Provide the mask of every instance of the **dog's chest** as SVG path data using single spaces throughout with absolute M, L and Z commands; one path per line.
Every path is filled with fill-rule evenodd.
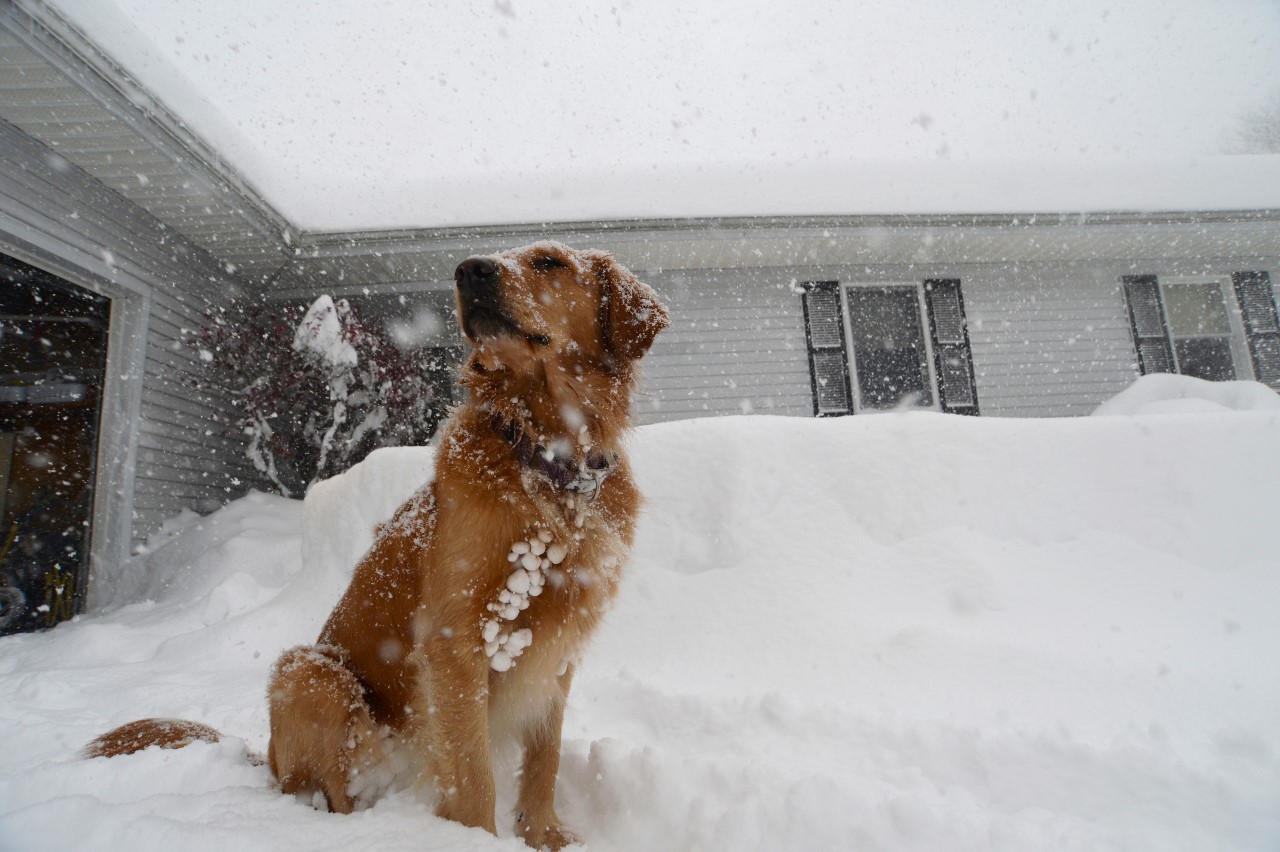
M 556 675 L 564 672 L 614 596 L 626 548 L 624 537 L 591 502 L 571 497 L 559 505 L 540 505 L 534 521 L 506 550 L 502 581 L 486 603 L 479 627 L 485 655 L 493 672 L 502 673 L 532 666 L 536 657 L 539 669 L 554 663 Z

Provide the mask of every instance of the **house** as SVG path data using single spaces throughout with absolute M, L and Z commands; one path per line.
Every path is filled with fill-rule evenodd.
M 183 510 L 207 511 L 251 488 L 256 476 L 241 447 L 211 426 L 224 400 L 192 397 L 188 387 L 202 366 L 185 337 L 235 297 L 308 302 L 323 293 L 346 297 L 389 319 L 430 313 L 445 320 L 431 346 L 458 345 L 450 320 L 452 270 L 461 257 L 545 238 L 610 250 L 669 301 L 675 321 L 645 362 L 647 379 L 636 410 L 640 422 L 745 413 L 797 416 L 861 414 L 905 405 L 967 415 L 1026 417 L 1083 415 L 1144 372 L 1176 371 L 1213 379 L 1256 379 L 1280 390 L 1280 336 L 1273 283 L 1280 274 L 1280 216 L 1273 184 L 1239 196 L 1265 203 L 1142 212 L 1043 213 L 941 212 L 683 216 L 566 223 L 317 231 L 299 227 L 262 196 L 222 155 L 53 7 L 23 0 L 0 0 L 0 462 L 5 570 L 0 599 L 0 632 L 51 623 L 98 602 L 131 553 L 169 517 Z M 1204 164 L 1205 184 L 1241 183 L 1280 171 L 1269 162 Z M 1155 171 L 1148 182 L 1157 186 L 1171 176 Z

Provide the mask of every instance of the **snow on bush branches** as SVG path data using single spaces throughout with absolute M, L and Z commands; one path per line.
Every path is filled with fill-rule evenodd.
M 437 350 L 405 350 L 397 347 L 386 334 L 369 326 L 347 301 L 321 295 L 305 312 L 298 306 L 235 303 L 211 316 L 191 342 L 210 369 L 194 383 L 199 390 L 221 390 L 229 396 L 233 407 L 224 420 L 229 433 L 247 437 L 246 451 L 255 468 L 285 497 L 301 497 L 312 483 L 344 471 L 378 447 L 426 443 L 442 415 L 440 399 L 448 400 L 445 376 Z

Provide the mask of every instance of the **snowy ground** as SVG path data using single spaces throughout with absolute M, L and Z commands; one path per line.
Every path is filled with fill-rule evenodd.
M 909 414 L 818 420 L 755 417 L 689 421 L 643 428 L 632 439 L 634 460 L 650 502 L 624 591 L 580 673 L 567 717 L 559 810 L 599 850 L 1274 850 L 1280 847 L 1280 713 L 1277 525 L 1280 494 L 1280 400 L 1252 384 L 1190 403 L 1143 385 L 1106 417 L 1032 421 Z M 68 623 L 48 633 L 0 639 L 0 848 L 7 850 L 519 849 L 521 844 L 434 819 L 416 795 L 404 792 L 352 817 L 322 813 L 274 791 L 266 769 L 245 762 L 242 751 L 266 748 L 265 671 L 281 648 L 314 638 L 374 520 L 430 470 L 429 450 L 384 451 L 300 504 L 254 494 L 205 519 L 189 518 L 136 567 L 137 592 L 155 599 Z M 154 713 L 202 720 L 245 739 L 92 762 L 74 756 L 84 741 L 116 724 Z

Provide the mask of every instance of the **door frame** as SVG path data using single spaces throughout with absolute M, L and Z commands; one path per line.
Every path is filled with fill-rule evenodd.
M 136 466 L 149 315 L 151 304 L 151 287 L 110 263 L 110 255 L 83 236 L 72 246 L 0 211 L 0 252 L 111 300 L 107 339 L 107 353 L 95 461 L 95 479 L 90 521 L 89 567 L 77 612 L 95 608 L 99 596 L 95 590 L 95 576 L 112 576 L 132 553 L 132 523 Z

